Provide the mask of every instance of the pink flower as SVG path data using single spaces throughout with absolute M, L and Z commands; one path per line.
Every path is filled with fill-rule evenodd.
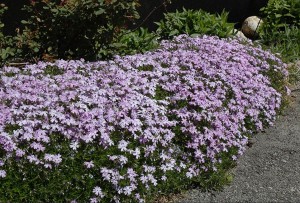
M 89 169 L 94 167 L 94 162 L 92 161 L 88 161 L 90 162 L 84 162 L 85 167 Z

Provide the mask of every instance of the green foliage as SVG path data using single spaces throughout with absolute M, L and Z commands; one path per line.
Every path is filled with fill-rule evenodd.
M 264 21 L 266 22 L 264 26 L 269 31 L 273 30 L 274 31 L 280 30 L 284 30 L 287 25 L 292 26 L 292 25 L 296 26 L 300 26 L 300 1 L 298 0 L 269 0 L 268 5 L 260 10 L 263 12 Z
M 289 72 L 289 82 L 292 84 L 294 84 L 298 82 L 299 80 L 300 82 L 300 68 L 298 67 L 299 66 L 300 62 L 298 62 L 298 65 L 297 67 L 297 64 L 294 64 L 290 63 L 288 68 Z
M 44 74 L 47 75 L 55 75 L 53 76 L 57 75 L 61 75 L 65 72 L 63 70 L 56 66 L 47 66 L 44 70 Z
M 2 46 L 0 46 L 2 49 L 4 41 L 4 36 L 2 32 L 2 30 L 4 26 L 4 24 L 2 22 L 2 17 L 4 13 L 7 9 L 7 8 L 4 4 L 0 4 L 0 43 L 1 43 L 0 45 Z
M 111 49 L 116 53 L 120 55 L 129 55 L 139 53 L 143 53 L 147 51 L 152 50 L 158 47 L 159 44 L 157 40 L 158 36 L 154 33 L 150 33 L 147 29 L 143 28 L 140 28 L 134 31 L 128 31 L 127 30 L 125 34 L 119 36 L 111 46 Z
M 231 175 L 230 170 L 236 166 L 236 161 L 232 160 L 232 156 L 236 156 L 238 151 L 235 147 L 231 147 L 228 152 L 222 152 L 219 156 L 222 160 L 222 162 L 216 164 L 215 168 L 217 169 L 216 171 L 210 170 L 202 173 L 202 175 L 197 178 L 193 183 L 196 187 L 198 187 L 203 191 L 209 191 L 213 190 L 217 191 L 218 190 L 222 190 L 224 187 L 232 182 L 233 178 L 232 173 Z
M 164 19 L 157 23 L 158 27 L 157 32 L 163 39 L 168 39 L 180 34 L 196 35 L 200 35 L 204 34 L 209 35 L 215 35 L 221 37 L 227 37 L 231 35 L 234 27 L 234 23 L 228 23 L 227 21 L 228 13 L 224 11 L 219 15 L 211 14 L 202 10 L 196 10 L 198 11 L 182 9 L 184 10 L 181 12 L 177 11 L 174 13 L 169 13 L 165 14 L 165 19 Z
M 286 62 L 299 60 L 300 58 L 300 43 L 299 45 L 300 39 L 300 28 L 295 26 L 290 27 L 286 26 L 283 31 L 279 31 L 272 33 L 271 32 L 268 34 L 268 38 L 264 38 L 263 41 L 267 46 L 270 49 L 275 53 L 277 53 L 281 55 Z
M 261 36 L 263 44 L 270 48 L 273 52 L 281 54 L 285 61 L 293 61 L 299 59 L 300 47 L 299 40 L 300 42 L 300 0 L 270 0 L 267 6 L 261 9 L 264 22 L 262 28 Z
M 101 58 L 106 58 L 111 53 L 107 51 L 110 43 L 120 34 L 122 29 L 126 28 L 134 19 L 138 18 L 138 13 L 135 11 L 138 4 L 137 0 L 117 0 L 69 0 L 63 1 L 58 0 L 54 1 L 32 1 L 30 5 L 24 7 L 30 16 L 29 19 L 21 21 L 26 28 L 15 38 L 18 48 L 22 50 L 22 58 L 29 59 L 35 58 L 44 60 L 61 58 L 66 59 L 75 59 L 84 58 L 88 60 L 93 60 Z
M 3 42 L 4 36 L 2 32 L 2 28 L 3 30 L 4 24 L 2 22 L 2 17 L 5 12 L 7 9 L 7 8 L 4 4 L 0 4 L 0 42 L 1 44 L 0 44 L 2 48 L 2 44 Z
M 10 46 L 12 43 L 12 39 L 9 37 L 4 36 L 3 31 L 2 33 L 3 26 L 4 28 L 4 23 L 2 23 L 2 19 L 3 15 L 7 9 L 7 8 L 4 4 L 0 4 L 0 64 L 1 66 L 1 62 L 12 56 L 14 56 L 14 49 Z

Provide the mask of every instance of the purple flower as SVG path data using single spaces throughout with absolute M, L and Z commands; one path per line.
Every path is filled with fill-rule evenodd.
M 90 162 L 84 162 L 85 167 L 89 169 L 94 167 L 94 162 L 92 161 L 88 161 Z
M 128 143 L 129 142 L 124 141 L 126 140 L 121 140 L 118 145 L 118 148 L 122 151 L 126 151 Z
M 37 157 L 36 155 L 31 155 L 27 156 L 27 158 L 31 164 L 32 163 L 39 164 L 40 162 L 40 161 Z
M 6 176 L 6 171 L 2 170 L 0 170 L 0 178 L 5 178 Z
M 60 154 L 55 155 L 51 154 L 45 154 L 44 159 L 45 161 L 52 162 L 56 164 L 58 164 L 62 162 L 62 159 Z
M 143 192 L 162 181 L 166 180 L 168 171 L 176 172 L 191 178 L 201 175 L 201 171 L 214 170 L 217 163 L 221 162 L 220 153 L 227 152 L 234 146 L 239 152 L 231 157 L 235 159 L 244 152 L 248 140 L 246 135 L 254 131 L 263 130 L 265 123 L 271 125 L 281 104 L 282 94 L 273 88 L 270 78 L 274 72 L 281 78 L 287 77 L 286 65 L 273 55 L 250 43 L 245 45 L 236 40 L 205 36 L 194 38 L 182 34 L 171 41 L 162 41 L 159 49 L 143 54 L 121 57 L 117 56 L 113 60 L 93 62 L 59 60 L 54 63 L 39 62 L 38 64 L 28 65 L 22 70 L 14 67 L 3 67 L 0 72 L 0 148 L 3 152 L 1 166 L 16 160 L 31 162 L 50 173 L 59 164 L 67 164 L 79 155 L 85 157 L 77 167 L 92 168 L 96 170 L 87 170 L 83 177 L 99 177 L 92 171 L 100 171 L 99 181 L 101 185 L 94 187 L 93 192 L 96 197 L 90 197 L 90 202 L 99 202 L 107 188 L 110 188 L 109 201 L 122 201 L 123 196 L 134 196 L 138 202 L 143 202 Z M 44 70 L 52 65 L 62 70 L 62 75 L 45 75 Z M 153 67 L 151 71 L 142 71 L 143 66 Z M 67 157 L 62 157 L 66 150 L 70 150 Z M 18 73 L 8 78 L 7 73 Z M 94 164 L 101 160 L 101 167 Z M 128 186 L 122 183 L 128 181 Z
M 98 203 L 99 202 L 97 198 L 90 198 L 90 203 Z
M 104 196 L 104 195 L 101 188 L 97 186 L 95 188 L 94 186 L 93 193 L 97 196 L 103 198 Z

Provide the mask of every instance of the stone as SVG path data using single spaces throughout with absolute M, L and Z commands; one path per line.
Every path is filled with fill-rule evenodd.
M 236 29 L 233 30 L 234 36 L 234 37 L 242 40 L 247 40 L 248 38 L 243 34 L 244 33 Z
M 258 37 L 259 29 L 263 22 L 262 19 L 256 16 L 250 16 L 244 21 L 242 25 L 242 29 L 241 29 L 244 35 L 249 38 L 253 39 Z

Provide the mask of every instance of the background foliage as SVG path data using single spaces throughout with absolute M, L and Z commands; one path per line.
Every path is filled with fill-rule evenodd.
M 112 44 L 111 45 L 111 50 L 112 48 L 114 54 L 123 55 L 129 55 L 139 53 L 144 53 L 147 51 L 152 50 L 156 48 L 158 48 L 159 44 L 158 40 L 159 36 L 157 34 L 153 32 L 149 32 L 148 29 L 140 27 L 140 28 L 131 31 L 131 30 L 126 31 L 114 40 Z
M 202 10 L 189 10 L 183 9 L 182 12 L 177 11 L 174 13 L 166 13 L 165 18 L 161 21 L 157 23 L 158 27 L 157 32 L 162 39 L 168 39 L 180 34 L 197 35 L 204 35 L 202 34 L 211 35 L 215 35 L 221 37 L 227 37 L 231 35 L 234 27 L 234 23 L 227 22 L 228 12 L 223 11 L 221 14 L 211 14 Z
M 3 27 L 5 26 L 2 21 L 3 14 L 4 14 L 7 9 L 7 8 L 4 4 L 0 4 L 0 65 L 1 67 L 1 62 L 4 61 L 10 57 L 14 56 L 15 53 L 13 52 L 15 51 L 13 47 L 13 45 L 12 38 L 4 35 L 3 32 Z
M 262 15 L 264 19 L 264 23 L 262 27 L 262 32 L 261 36 L 263 44 L 270 48 L 273 52 L 281 54 L 285 61 L 292 61 L 299 60 L 300 56 L 300 29 L 300 0 L 270 0 L 267 6 L 261 9 Z
M 27 11 L 30 17 L 22 21 L 25 26 L 25 30 L 20 30 L 14 40 L 15 45 L 13 49 L 21 50 L 19 57 L 25 60 L 32 60 L 36 61 L 40 60 L 67 59 L 75 59 L 84 58 L 89 60 L 93 60 L 108 57 L 110 53 L 108 50 L 109 46 L 112 42 L 121 32 L 124 29 L 138 17 L 136 9 L 139 5 L 137 0 L 84 0 L 57 0 L 55 1 L 31 1 L 30 5 L 25 6 L 25 10 Z

